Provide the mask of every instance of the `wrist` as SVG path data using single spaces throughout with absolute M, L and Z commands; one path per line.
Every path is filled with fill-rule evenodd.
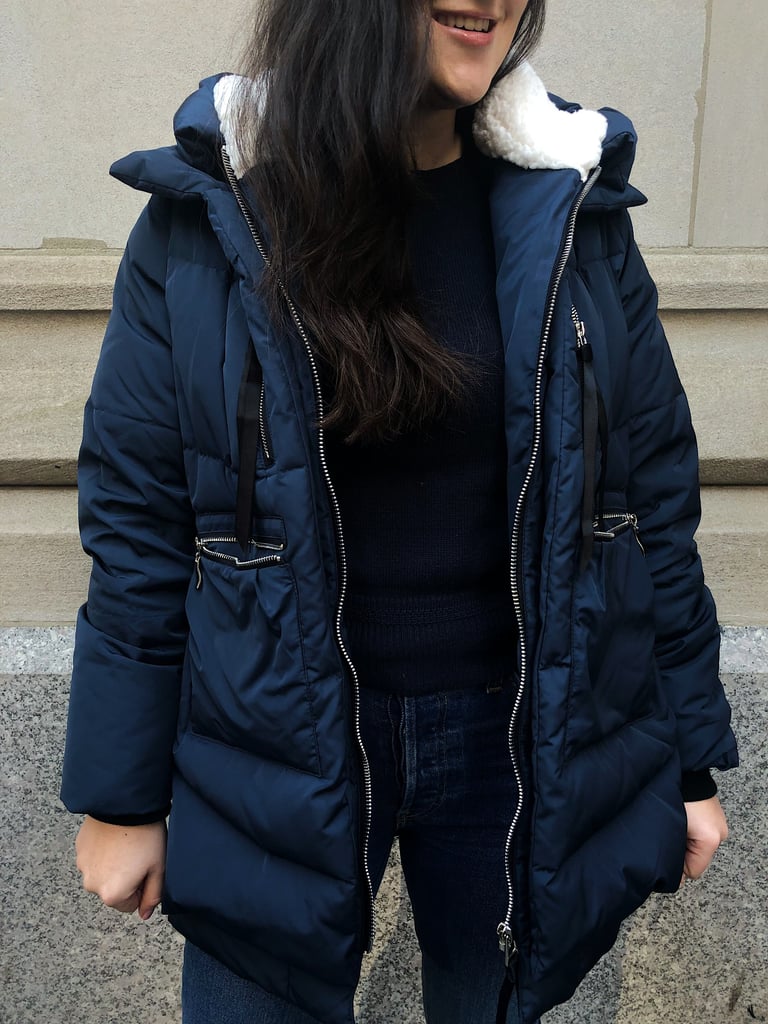
M 681 786 L 683 801 L 687 803 L 709 799 L 718 794 L 718 789 L 709 769 L 682 772 Z

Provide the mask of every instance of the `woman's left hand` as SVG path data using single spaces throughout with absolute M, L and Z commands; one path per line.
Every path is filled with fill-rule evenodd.
M 725 816 L 718 797 L 714 796 L 708 799 L 685 803 L 687 818 L 687 848 L 681 885 L 688 879 L 698 879 L 707 868 L 720 844 L 727 839 L 728 829 Z

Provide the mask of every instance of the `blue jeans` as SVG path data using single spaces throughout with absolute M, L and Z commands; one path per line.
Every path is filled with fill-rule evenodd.
M 515 695 L 515 683 L 511 679 L 501 688 L 463 690 L 408 698 L 363 689 L 361 697 L 361 726 L 373 777 L 373 816 L 369 860 L 374 886 L 378 890 L 394 838 L 398 838 L 403 871 L 410 897 L 417 937 L 422 953 L 422 994 L 427 1024 L 493 1024 L 504 971 L 495 931 L 505 912 L 506 888 L 503 850 L 517 795 L 507 747 L 507 726 Z M 291 1005 L 236 975 L 187 942 L 183 971 L 182 996 L 184 1024 L 322 1024 Z M 513 996 L 507 1024 L 517 1024 L 518 1018 Z

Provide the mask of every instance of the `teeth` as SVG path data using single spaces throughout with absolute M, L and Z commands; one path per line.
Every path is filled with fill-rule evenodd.
M 487 19 L 474 18 L 457 15 L 453 15 L 442 13 L 436 13 L 435 18 L 439 23 L 447 27 L 453 27 L 471 31 L 483 32 L 485 33 L 490 30 L 491 20 Z

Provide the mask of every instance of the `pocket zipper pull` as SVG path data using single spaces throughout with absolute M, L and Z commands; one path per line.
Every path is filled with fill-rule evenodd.
M 202 586 L 202 571 L 201 567 L 202 549 L 202 542 L 198 537 L 195 540 L 196 551 L 195 558 L 196 584 L 195 589 L 200 590 Z
M 637 515 L 633 513 L 628 513 L 627 518 L 632 529 L 636 541 L 643 555 L 645 555 L 646 551 L 641 539 L 640 534 Z

